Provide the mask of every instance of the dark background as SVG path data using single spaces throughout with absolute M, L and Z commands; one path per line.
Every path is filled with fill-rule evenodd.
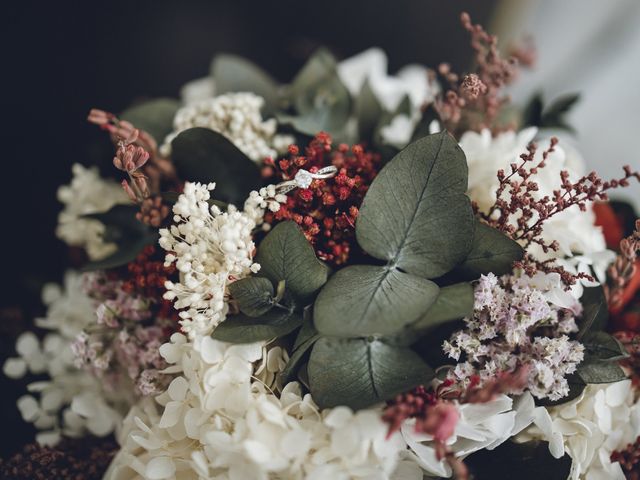
M 60 206 L 56 199 L 57 187 L 69 181 L 72 163 L 108 165 L 111 157 L 110 143 L 104 134 L 84 121 L 91 106 L 119 113 L 132 102 L 146 97 L 177 96 L 180 87 L 188 81 L 207 74 L 212 56 L 218 52 L 229 52 L 248 57 L 283 82 L 289 81 L 315 47 L 326 44 L 340 59 L 375 45 L 381 47 L 389 54 L 390 72 L 414 62 L 432 66 L 447 60 L 460 72 L 470 62 L 469 38 L 459 25 L 459 13 L 466 9 L 475 21 L 488 23 L 495 0 L 414 0 L 226 1 L 96 1 L 54 2 L 12 2 L 2 6 L 2 94 L 2 201 L 0 325 L 0 362 L 12 354 L 16 335 L 29 326 L 33 316 L 42 313 L 38 295 L 43 282 L 57 280 L 69 264 L 67 248 L 53 235 Z M 25 393 L 24 384 L 9 380 L 0 374 L 0 405 L 2 432 L 0 458 L 32 439 L 33 431 L 22 421 L 15 405 L 16 398 Z

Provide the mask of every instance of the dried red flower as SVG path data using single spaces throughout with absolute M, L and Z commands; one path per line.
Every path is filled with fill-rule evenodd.
M 612 453 L 611 458 L 611 462 L 619 462 L 625 474 L 625 477 L 629 480 L 640 480 L 640 437 L 633 443 L 628 444 L 626 448 Z
M 301 156 L 298 146 L 290 145 L 287 157 L 276 162 L 271 159 L 266 160 L 264 173 L 277 181 L 293 179 L 298 171 L 303 168 L 313 173 L 324 167 L 332 165 L 339 169 L 335 177 L 323 180 L 315 179 L 308 189 L 296 189 L 277 213 L 268 212 L 265 216 L 265 221 L 272 225 L 283 220 L 293 220 L 301 227 L 306 237 L 314 247 L 319 258 L 333 265 L 341 265 L 346 263 L 357 247 L 355 240 L 355 224 L 362 201 L 371 183 L 380 169 L 380 155 L 365 151 L 361 145 L 350 147 L 344 143 L 334 147 L 331 136 L 323 132 L 314 137 Z

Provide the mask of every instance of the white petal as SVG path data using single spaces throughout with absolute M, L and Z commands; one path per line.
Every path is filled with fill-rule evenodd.
M 166 428 L 174 426 L 178 421 L 182 412 L 182 408 L 183 406 L 182 402 L 175 402 L 173 401 L 168 403 L 165 407 L 163 414 L 159 423 L 159 428 Z
M 168 388 L 168 393 L 171 399 L 175 401 L 182 401 L 185 397 L 189 387 L 187 380 L 183 377 L 176 377 L 170 384 Z
M 145 471 L 145 477 L 150 480 L 158 480 L 169 479 L 175 474 L 176 468 L 174 463 L 170 457 L 156 457 L 151 459 L 147 465 Z
M 343 427 L 347 422 L 351 420 L 353 413 L 348 407 L 343 406 L 339 406 L 331 410 L 328 414 L 324 419 L 324 424 L 332 428 L 336 428 Z
M 243 447 L 250 459 L 256 463 L 260 464 L 268 462 L 271 458 L 272 454 L 269 448 L 262 443 L 258 441 L 254 440 L 247 440 L 243 442 Z
M 27 395 L 20 397 L 17 401 L 17 406 L 21 414 L 23 419 L 28 422 L 34 421 L 37 417 L 40 411 L 39 405 L 37 401 L 34 397 Z
M 23 357 L 27 358 L 33 354 L 39 351 L 39 340 L 33 332 L 25 332 L 18 337 L 16 344 L 16 351 Z
M 6 376 L 10 378 L 15 379 L 23 377 L 26 373 L 27 369 L 27 365 L 25 361 L 21 358 L 8 358 L 4 364 L 3 371 Z

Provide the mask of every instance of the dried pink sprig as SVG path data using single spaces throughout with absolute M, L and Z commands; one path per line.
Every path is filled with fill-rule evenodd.
M 605 293 L 607 296 L 609 306 L 611 310 L 618 310 L 622 306 L 624 297 L 625 290 L 636 273 L 637 267 L 638 252 L 640 251 L 640 220 L 636 220 L 635 225 L 635 230 L 627 237 L 621 240 L 618 255 L 608 270 L 609 285 L 605 286 Z
M 144 163 L 136 168 L 141 170 L 137 180 L 131 179 L 131 185 L 123 183 L 123 187 L 132 200 L 138 203 L 149 196 L 145 193 L 159 193 L 162 181 L 176 182 L 176 176 L 175 169 L 170 161 L 159 154 L 157 143 L 153 136 L 143 130 L 138 129 L 128 121 L 122 120 L 112 113 L 97 109 L 92 109 L 88 116 L 88 121 L 109 132 L 112 140 L 117 148 L 116 158 L 118 158 L 120 147 L 142 148 L 147 154 L 148 158 Z M 131 170 L 124 163 L 122 158 L 120 167 L 114 158 L 114 163 L 117 168 L 127 171 Z M 127 152 L 122 152 L 123 156 Z
M 438 460 L 444 459 L 451 467 L 455 474 L 455 478 L 464 480 L 470 476 L 465 464 L 446 444 L 447 440 L 455 433 L 455 429 L 460 418 L 458 409 L 453 400 L 463 403 L 485 403 L 491 401 L 501 394 L 506 393 L 521 392 L 528 382 L 529 368 L 521 367 L 511 372 L 502 372 L 497 374 L 494 380 L 486 382 L 480 386 L 480 380 L 477 376 L 466 388 L 447 379 L 435 388 L 427 388 L 421 385 L 408 392 L 399 395 L 389 402 L 383 413 L 382 419 L 389 425 L 389 436 L 400 429 L 405 421 L 412 418 L 416 419 L 415 428 L 418 432 L 432 435 Z
M 547 242 L 542 235 L 544 225 L 550 218 L 574 206 L 585 212 L 588 202 L 599 200 L 604 201 L 608 199 L 607 191 L 628 186 L 630 179 L 635 178 L 640 181 L 640 173 L 631 170 L 629 166 L 624 166 L 624 176 L 618 179 L 604 181 L 593 171 L 573 182 L 569 178 L 569 172 L 565 170 L 560 172 L 560 187 L 550 196 L 535 198 L 534 193 L 540 189 L 534 178 L 540 169 L 545 168 L 550 154 L 554 152 L 558 142 L 557 137 L 552 137 L 548 148 L 542 152 L 542 158 L 537 164 L 534 160 L 539 147 L 533 142 L 528 145 L 527 152 L 520 155 L 521 162 L 510 164 L 511 173 L 507 174 L 502 169 L 497 172 L 498 184 L 495 202 L 486 213 L 478 211 L 477 204 L 475 208 L 478 214 L 484 221 L 522 244 L 525 249 L 534 244 L 540 246 L 545 253 L 560 250 L 557 241 Z M 532 276 L 538 271 L 558 273 L 567 287 L 581 279 L 594 280 L 589 274 L 582 272 L 574 274 L 555 264 L 553 259 L 540 261 L 527 252 L 523 259 L 515 263 L 514 267 L 522 269 L 527 275 Z
M 498 50 L 498 41 L 496 36 L 488 34 L 481 25 L 472 23 L 470 16 L 466 13 L 462 13 L 461 18 L 462 25 L 471 35 L 471 46 L 475 53 L 474 58 L 476 65 L 476 72 L 461 76 L 452 72 L 449 64 L 441 64 L 437 71 L 449 85 L 442 98 L 436 100 L 435 107 L 447 130 L 454 132 L 471 129 L 479 131 L 484 128 L 492 128 L 501 109 L 509 100 L 508 96 L 502 94 L 503 88 L 510 83 L 517 76 L 517 62 L 515 58 L 502 58 Z

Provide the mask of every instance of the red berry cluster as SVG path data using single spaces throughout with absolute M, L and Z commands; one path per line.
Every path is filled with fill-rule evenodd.
M 309 188 L 295 190 L 277 213 L 268 212 L 265 218 L 267 223 L 274 224 L 283 220 L 293 220 L 301 227 L 306 237 L 314 247 L 319 258 L 333 265 L 341 265 L 347 262 L 357 245 L 355 241 L 355 224 L 362 201 L 371 183 L 380 169 L 380 155 L 365 151 L 361 145 L 350 146 L 343 144 L 333 147 L 331 135 L 321 132 L 314 137 L 301 156 L 298 146 L 290 145 L 288 155 L 277 162 L 270 158 L 265 161 L 264 175 L 273 178 L 277 181 L 293 179 L 301 168 L 313 173 L 324 167 L 332 165 L 339 169 L 335 177 L 325 180 L 315 179 Z
M 160 318 L 173 319 L 178 320 L 178 315 L 171 302 L 162 298 L 165 291 L 164 285 L 167 280 L 175 280 L 176 270 L 174 263 L 166 268 L 164 265 L 163 253 L 157 249 L 154 245 L 148 245 L 136 256 L 135 260 L 127 264 L 122 287 L 125 292 L 130 294 L 136 293 L 148 298 L 156 300 L 157 304 L 156 316 Z
M 611 462 L 619 462 L 625 473 L 625 477 L 629 480 L 640 480 L 640 437 L 633 443 L 628 444 L 626 448 L 612 453 L 611 458 Z
M 434 405 L 437 401 L 437 395 L 425 387 L 421 385 L 408 392 L 397 395 L 394 399 L 389 402 L 383 413 L 382 420 L 389 425 L 389 434 L 399 430 L 406 419 L 413 418 L 419 419 L 417 425 L 419 425 L 421 420 L 425 420 L 427 415 L 428 407 Z

